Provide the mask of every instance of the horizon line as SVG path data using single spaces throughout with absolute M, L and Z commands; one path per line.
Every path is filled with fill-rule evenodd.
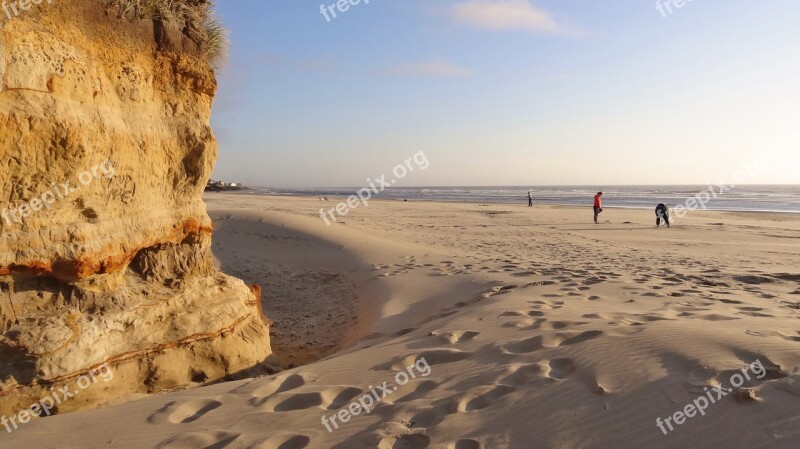
M 603 187 L 607 188 L 620 187 L 692 187 L 716 185 L 712 183 L 697 183 L 695 184 L 549 184 L 519 185 L 422 185 L 400 186 L 389 186 L 385 190 L 394 189 L 455 188 L 518 188 L 553 187 L 581 187 L 592 188 Z M 364 186 L 327 186 L 293 187 L 265 186 L 243 184 L 244 187 L 271 189 L 317 190 L 320 189 L 357 189 Z M 755 184 L 733 184 L 738 187 L 748 186 L 753 187 L 800 187 L 800 183 L 793 184 L 777 183 L 757 183 Z

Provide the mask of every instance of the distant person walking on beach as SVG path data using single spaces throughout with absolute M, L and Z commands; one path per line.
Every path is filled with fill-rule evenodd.
M 669 208 L 663 203 L 661 203 L 656 206 L 655 212 L 657 217 L 656 224 L 659 228 L 663 219 L 666 227 L 670 229 L 669 214 Z
M 594 220 L 595 224 L 598 224 L 598 220 L 599 214 L 603 211 L 602 206 L 602 200 L 603 192 L 598 192 L 596 196 L 594 198 L 594 207 L 593 205 L 594 213 Z
M 527 196 L 528 200 L 528 207 L 533 207 L 533 200 L 532 193 L 533 192 L 529 191 Z

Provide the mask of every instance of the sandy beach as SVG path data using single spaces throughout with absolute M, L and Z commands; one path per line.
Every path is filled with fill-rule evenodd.
M 799 449 L 800 441 L 800 137 L 800 63 L 788 57 L 800 51 L 800 4 L 791 1 L 739 2 L 722 10 L 712 2 L 564 2 L 537 0 L 230 2 L 207 0 L 4 0 L 0 6 L 0 372 L 0 449 Z
M 331 205 L 312 198 L 216 193 L 204 197 L 214 224 L 213 253 L 222 271 L 263 287 L 264 313 L 274 322 L 271 332 L 275 375 L 223 383 L 148 397 L 134 402 L 34 421 L 2 439 L 2 447 L 58 448 L 259 449 L 403 449 L 759 448 L 796 448 L 800 435 L 797 407 L 800 396 L 800 220 L 781 214 L 693 212 L 671 229 L 656 228 L 652 211 L 607 208 L 599 225 L 591 223 L 592 208 L 374 201 L 328 227 L 319 216 L 319 207 Z

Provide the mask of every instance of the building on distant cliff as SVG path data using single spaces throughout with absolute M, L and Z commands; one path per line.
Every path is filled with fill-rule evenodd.
M 224 181 L 213 180 L 209 180 L 206 186 L 205 191 L 231 191 L 242 190 L 244 187 L 242 183 L 228 183 Z

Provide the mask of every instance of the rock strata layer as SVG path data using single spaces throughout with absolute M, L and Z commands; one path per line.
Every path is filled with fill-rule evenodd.
M 212 224 L 200 199 L 218 153 L 209 118 L 217 81 L 198 44 L 173 25 L 167 26 L 155 20 L 133 20 L 108 13 L 104 2 L 95 0 L 61 0 L 37 4 L 9 20 L 2 14 L 0 36 L 0 414 L 13 414 L 48 395 L 51 387 L 67 385 L 105 363 L 113 372 L 113 380 L 96 383 L 56 407 L 58 412 L 79 409 L 135 393 L 152 393 L 236 374 L 260 364 L 270 356 L 268 325 L 261 308 L 260 291 L 214 269 L 210 249 Z

